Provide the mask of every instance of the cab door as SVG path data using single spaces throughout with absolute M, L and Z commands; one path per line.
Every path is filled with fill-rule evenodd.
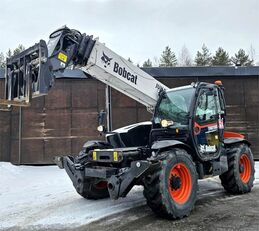
M 224 122 L 220 112 L 222 112 L 219 99 L 219 93 L 217 88 L 202 88 L 199 92 L 194 111 L 193 129 L 195 146 L 197 151 L 200 155 L 202 159 L 206 159 L 206 160 L 214 158 L 220 154 L 222 145 L 223 136 Z

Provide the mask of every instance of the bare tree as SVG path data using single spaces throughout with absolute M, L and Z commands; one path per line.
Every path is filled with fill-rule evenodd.
M 250 58 L 250 59 L 254 61 L 255 59 L 256 53 L 255 49 L 251 43 L 248 53 Z
M 187 47 L 184 45 L 182 48 L 178 58 L 179 62 L 179 64 L 177 65 L 182 66 L 192 66 L 192 58 L 190 53 Z
M 160 65 L 159 59 L 156 55 L 155 57 L 154 55 L 152 65 L 154 67 L 159 67 Z

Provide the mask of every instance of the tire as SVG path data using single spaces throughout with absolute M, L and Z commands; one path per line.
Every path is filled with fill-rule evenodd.
M 222 185 L 226 191 L 232 194 L 241 194 L 250 192 L 253 186 L 255 169 L 254 168 L 254 164 L 253 155 L 250 149 L 247 144 L 242 143 L 231 147 L 227 152 L 228 158 L 228 171 L 219 176 L 221 180 Z
M 96 178 L 91 178 L 89 177 L 88 179 L 87 177 L 83 183 L 83 190 L 80 192 L 78 192 L 81 196 L 87 199 L 95 199 L 93 200 L 101 199 L 109 197 L 108 187 L 107 186 L 107 182 L 103 180 Z
M 172 219 L 182 218 L 189 215 L 194 206 L 196 199 L 198 185 L 197 180 L 198 179 L 195 165 L 193 162 L 191 157 L 185 150 L 176 148 L 162 153 L 160 154 L 166 156 L 161 162 L 161 167 L 156 172 L 151 175 L 147 176 L 144 180 L 144 189 L 143 193 L 147 201 L 147 205 L 159 216 L 167 218 Z

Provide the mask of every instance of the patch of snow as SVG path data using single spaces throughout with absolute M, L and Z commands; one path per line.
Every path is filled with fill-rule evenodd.
M 64 224 L 74 227 L 89 223 L 109 215 L 117 213 L 145 203 L 145 200 L 142 194 L 142 186 L 134 187 L 127 197 L 114 201 L 110 199 L 94 200 L 87 200 L 78 195 L 65 171 L 60 169 L 56 166 L 15 166 L 9 163 L 4 162 L 0 162 L 0 229 L 16 227 L 20 227 L 24 228 L 33 226 L 37 227 L 52 228 L 61 228 Z

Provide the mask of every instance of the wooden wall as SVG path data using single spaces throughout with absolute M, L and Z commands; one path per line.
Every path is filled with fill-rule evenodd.
M 97 123 L 97 114 L 100 110 L 105 108 L 105 88 L 103 84 L 93 79 L 57 79 L 54 87 L 47 96 L 33 99 L 31 107 L 22 109 L 21 151 L 19 156 L 19 109 L 15 109 L 11 112 L 0 112 L 0 161 L 9 161 L 16 163 L 31 164 L 47 164 L 52 163 L 53 156 L 64 154 L 75 154 L 79 152 L 84 142 L 91 139 L 101 139 L 96 131 Z M 227 124 L 227 129 L 243 133 L 252 144 L 252 149 L 256 158 L 259 158 L 259 88 L 258 77 L 220 77 L 226 89 L 225 94 L 228 107 Z M 133 123 L 143 121 L 150 120 L 151 114 L 146 111 L 145 107 L 131 99 L 114 90 L 112 91 L 113 123 L 113 129 Z M 180 78 L 159 78 L 160 81 L 170 87 L 175 87 L 185 85 L 198 80 L 201 81 L 214 82 L 219 77 L 201 77 L 197 78 L 184 77 Z M 2 98 L 3 81 L 1 78 L 0 83 L 0 97 Z
M 0 110 L 0 161 L 10 161 L 11 134 L 11 113 L 9 112 L 1 112 Z M 4 80 L 2 79 L 0 79 L 0 98 L 3 98 L 4 96 Z

